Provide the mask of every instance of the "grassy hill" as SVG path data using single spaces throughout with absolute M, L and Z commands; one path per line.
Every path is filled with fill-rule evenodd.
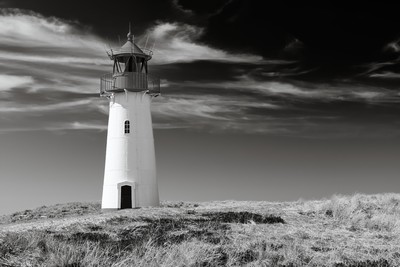
M 164 202 L 161 207 L 102 212 L 98 203 L 72 203 L 38 208 L 0 217 L 0 266 L 201 266 L 400 266 L 400 194 L 362 195 L 358 194 L 353 196 L 334 196 L 330 199 L 318 201 L 303 201 L 279 203 L 271 202 L 247 202 L 227 201 L 200 203 Z

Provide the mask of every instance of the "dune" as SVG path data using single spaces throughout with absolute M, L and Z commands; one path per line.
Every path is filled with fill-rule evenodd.
M 114 211 L 101 211 L 99 203 L 68 203 L 17 212 L 0 218 L 0 266 L 337 266 L 400 266 L 400 194 L 387 193 L 374 195 L 333 196 L 329 199 L 307 201 L 285 202 L 238 201 L 190 202 L 176 202 L 164 201 L 160 207 L 129 209 Z

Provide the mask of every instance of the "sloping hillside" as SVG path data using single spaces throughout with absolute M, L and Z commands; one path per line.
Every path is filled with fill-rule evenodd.
M 335 196 L 328 200 L 284 203 L 223 201 L 202 203 L 164 202 L 162 207 L 102 212 L 99 205 L 95 203 L 73 203 L 40 208 L 16 213 L 0 218 L 0 266 L 214 266 L 390 266 L 400 266 L 400 194 L 357 195 L 351 197 Z

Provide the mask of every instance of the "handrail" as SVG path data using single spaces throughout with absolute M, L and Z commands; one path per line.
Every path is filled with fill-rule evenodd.
M 140 92 L 144 91 L 150 94 L 155 95 L 160 95 L 160 78 L 145 73 L 131 72 L 118 72 L 116 73 L 108 73 L 103 75 L 100 79 L 100 96 L 108 96 L 116 92 L 122 92 L 126 90 L 133 92 Z

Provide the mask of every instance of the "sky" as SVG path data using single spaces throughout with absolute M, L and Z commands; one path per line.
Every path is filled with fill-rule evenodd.
M 306 4 L 295 4 L 284 1 L 230 0 L 172 0 L 118 1 L 112 9 L 109 2 L 100 1 L 0 0 L 0 214 L 52 204 L 79 201 L 100 201 L 103 180 L 108 110 L 107 100 L 98 96 L 100 76 L 112 71 L 112 64 L 105 51 L 125 43 L 130 21 L 136 44 L 154 51 L 149 67 L 150 74 L 161 78 L 162 95 L 153 100 L 152 109 L 160 200 L 187 201 L 241 200 L 286 201 L 327 198 L 334 194 L 400 192 L 400 152 L 400 89 L 400 38 L 398 5 L 373 1 L 359 5 L 342 4 L 331 1 Z

